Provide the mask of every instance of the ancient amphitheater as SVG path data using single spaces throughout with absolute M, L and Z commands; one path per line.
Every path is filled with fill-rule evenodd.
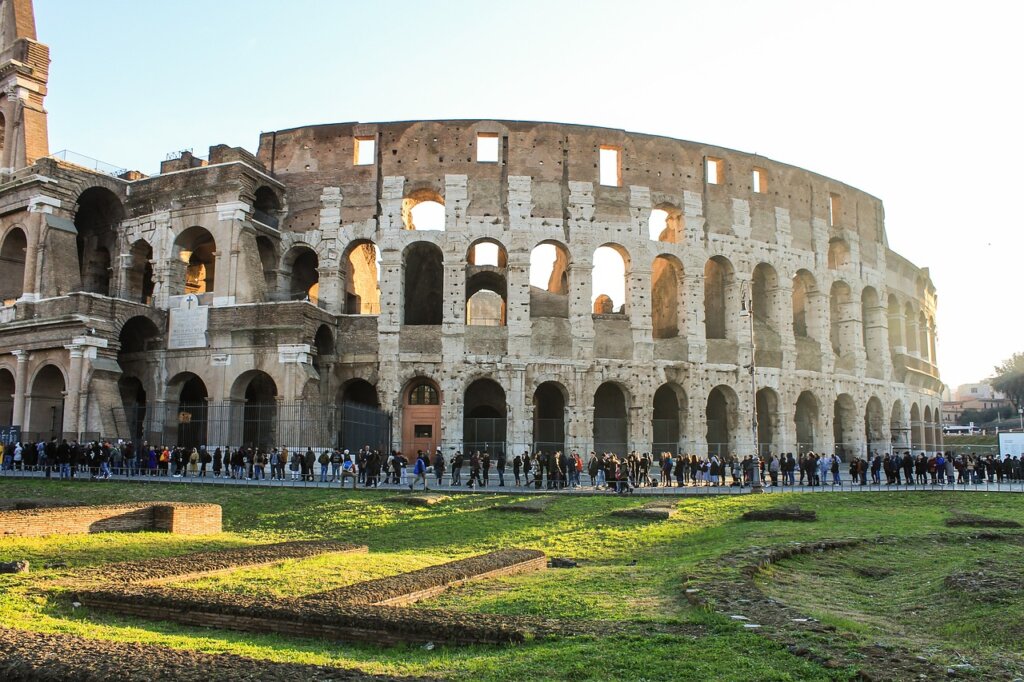
M 939 442 L 940 381 L 935 360 L 935 292 L 927 271 L 887 248 L 882 201 L 841 182 L 766 158 L 705 144 L 602 128 L 548 123 L 478 120 L 316 125 L 262 134 L 257 152 L 215 145 L 204 159 L 185 152 L 162 163 L 158 175 L 110 169 L 64 154 L 49 156 L 43 108 L 48 52 L 20 22 L 16 37 L 6 28 L 0 70 L 9 96 L 1 103 L 3 143 L 0 224 L 0 425 L 20 426 L 25 438 L 115 437 L 216 445 L 360 446 L 364 441 L 402 449 L 475 447 L 748 453 L 756 441 L 760 451 L 934 449 Z

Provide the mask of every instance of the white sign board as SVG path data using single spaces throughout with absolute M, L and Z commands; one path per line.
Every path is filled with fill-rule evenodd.
M 1013 456 L 1024 456 L 1024 433 L 998 433 L 999 454 L 1004 457 Z
M 199 306 L 199 298 L 193 295 L 184 297 L 179 307 L 170 310 L 169 321 L 168 349 L 196 348 L 207 348 L 207 335 L 209 306 Z

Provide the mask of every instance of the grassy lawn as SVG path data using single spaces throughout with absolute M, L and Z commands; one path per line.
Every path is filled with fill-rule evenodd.
M 395 493 L 284 489 L 246 489 L 134 484 L 0 480 L 0 497 L 58 497 L 96 503 L 141 500 L 203 501 L 223 504 L 225 533 L 212 537 L 184 538 L 155 533 L 111 534 L 0 540 L 0 560 L 29 559 L 33 571 L 27 576 L 0 576 L 0 622 L 24 629 L 70 632 L 94 638 L 148 642 L 207 652 L 231 652 L 263 659 L 360 667 L 368 672 L 479 680 L 585 679 L 850 680 L 853 671 L 821 667 L 721 616 L 688 605 L 681 592 L 686 576 L 727 574 L 733 569 L 715 564 L 718 557 L 742 547 L 825 538 L 886 535 L 918 536 L 948 530 L 941 524 L 952 509 L 995 518 L 1018 519 L 1024 515 L 1024 496 L 976 493 L 797 494 L 679 499 L 680 513 L 671 520 L 654 522 L 611 517 L 611 510 L 643 504 L 644 500 L 618 497 L 560 497 L 543 514 L 498 513 L 490 507 L 513 498 L 486 494 L 458 495 L 434 508 L 412 508 L 386 500 Z M 580 561 L 580 569 L 558 569 L 469 584 L 422 603 L 422 607 L 600 621 L 616 625 L 615 634 L 546 640 L 517 647 L 422 648 L 405 646 L 382 648 L 306 639 L 228 632 L 131 619 L 72 607 L 51 593 L 71 569 L 102 572 L 104 563 L 295 539 L 332 539 L 369 545 L 369 555 L 337 555 L 296 561 L 187 582 L 193 588 L 290 596 L 303 595 L 505 547 L 534 548 Z M 905 599 L 929 608 L 901 621 L 898 607 L 874 614 L 863 604 L 846 604 L 836 611 L 836 624 L 858 636 L 876 636 L 872 628 L 905 622 L 879 634 L 936 647 L 963 646 L 970 620 L 959 601 L 932 608 L 922 593 Z M 1012 550 L 990 557 L 1000 543 L 979 544 L 975 552 L 941 551 L 927 553 L 931 581 L 982 559 L 1014 566 Z M 774 573 L 768 580 L 786 601 L 813 592 L 819 557 L 793 559 L 793 569 Z M 745 510 L 785 503 L 818 511 L 818 523 L 745 523 L 738 518 Z M 1021 652 L 1020 618 L 977 603 L 969 613 L 984 620 L 974 630 L 983 640 L 987 621 L 1008 635 L 999 645 Z M 696 638 L 672 626 L 702 626 L 708 635 Z M 800 603 L 800 608 L 829 611 L 828 601 Z M 43 569 L 44 562 L 65 561 L 69 568 Z M 896 561 L 864 553 L 864 562 Z M 842 578 L 821 593 L 843 591 Z M 906 561 L 922 556 L 907 546 Z M 1023 612 L 1018 602 L 1002 610 Z M 918 571 L 921 565 L 906 563 L 907 571 Z M 845 552 L 826 559 L 844 562 Z

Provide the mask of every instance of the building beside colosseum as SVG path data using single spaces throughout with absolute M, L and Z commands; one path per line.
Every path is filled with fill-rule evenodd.
M 159 175 L 95 169 L 67 154 L 49 155 L 43 105 L 49 50 L 36 42 L 30 1 L 2 2 L 2 65 L 0 216 L 0 425 L 18 425 L 26 437 L 112 437 L 216 445 L 360 446 L 364 440 L 403 449 L 487 447 L 748 453 L 756 440 L 762 451 L 842 450 L 846 455 L 895 447 L 933 450 L 940 441 L 940 382 L 935 359 L 935 291 L 928 273 L 887 247 L 882 201 L 841 182 L 766 158 L 705 144 L 580 125 L 484 120 L 315 125 L 262 134 L 256 152 L 215 145 L 204 160 L 186 152 L 162 163 Z

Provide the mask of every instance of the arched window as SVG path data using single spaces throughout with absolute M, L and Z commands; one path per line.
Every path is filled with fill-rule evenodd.
M 112 272 L 111 254 L 115 251 L 117 244 L 117 227 L 125 214 L 120 200 L 111 191 L 101 187 L 93 187 L 84 191 L 78 198 L 78 207 L 74 221 L 77 232 L 76 240 L 79 259 L 82 290 L 88 292 L 104 295 L 111 295 L 110 287 Z
M 592 285 L 592 305 L 603 295 L 610 299 L 612 303 L 612 312 L 626 313 L 626 276 L 628 265 L 628 254 L 624 248 L 615 244 L 607 244 L 595 249 L 593 260 Z
M 404 324 L 409 325 L 441 325 L 443 318 L 443 297 L 444 275 L 443 255 L 439 247 L 429 242 L 415 242 L 407 247 L 403 255 L 404 313 Z
M 23 295 L 27 241 L 25 233 L 19 228 L 13 228 L 6 235 L 0 250 L 0 301 L 5 305 L 10 305 Z
M 530 318 L 545 317 L 568 318 L 569 271 L 570 261 L 569 252 L 562 243 L 547 241 L 539 244 L 532 250 L 530 260 Z
M 402 203 L 402 219 L 406 230 L 424 230 L 445 231 L 445 213 L 444 200 L 437 192 L 427 189 L 414 192 L 404 199 Z
M 654 339 L 674 338 L 680 335 L 682 325 L 680 312 L 684 310 L 683 287 L 683 265 L 673 256 L 662 255 L 655 258 L 652 268 L 652 282 L 651 293 L 652 333 Z
M 216 243 L 211 233 L 203 227 L 193 226 L 183 231 L 175 241 L 180 260 L 185 264 L 184 293 L 189 294 L 200 294 L 214 291 L 216 260 Z
M 651 211 L 648 222 L 649 238 L 655 241 L 674 243 L 678 242 L 684 223 L 682 212 L 672 204 L 660 204 Z
M 716 256 L 706 261 L 704 275 L 705 333 L 707 339 L 724 339 L 729 338 L 731 316 L 727 314 L 728 291 L 732 286 L 734 278 L 734 271 L 731 263 L 726 259 L 720 256 Z
M 416 385 L 409 390 L 408 405 L 439 405 L 439 395 L 437 389 L 432 384 L 424 382 Z

